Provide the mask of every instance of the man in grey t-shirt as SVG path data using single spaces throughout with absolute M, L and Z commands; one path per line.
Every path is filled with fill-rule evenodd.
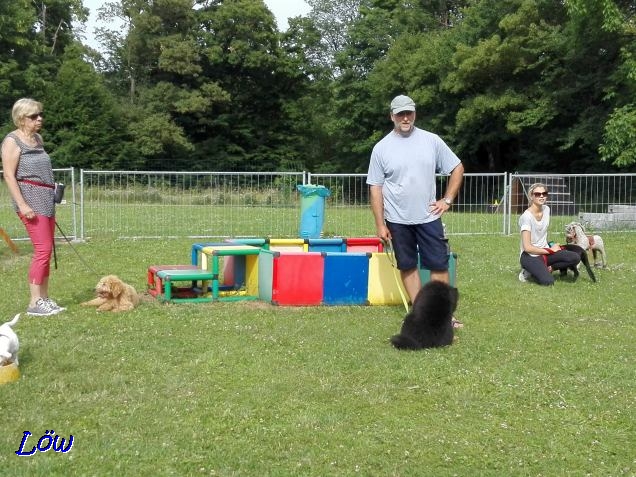
M 392 239 L 396 261 L 403 283 L 412 303 L 422 285 L 417 266 L 417 251 L 419 247 L 421 265 L 431 271 L 431 279 L 449 283 L 448 255 L 441 218 L 442 214 L 448 210 L 459 191 L 463 178 L 464 169 L 460 160 L 439 136 L 414 126 L 416 115 L 414 100 L 401 94 L 391 101 L 390 116 L 395 128 L 373 147 L 366 183 L 370 186 L 370 199 L 378 237 L 384 240 Z M 437 199 L 436 188 L 436 176 L 437 172 L 451 175 L 443 198 Z

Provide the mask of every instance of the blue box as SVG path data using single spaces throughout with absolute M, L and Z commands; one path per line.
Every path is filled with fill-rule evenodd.
M 308 238 L 308 251 L 313 252 L 345 252 L 347 247 L 343 238 Z
M 368 282 L 370 253 L 356 253 L 332 252 L 323 254 L 324 258 L 324 271 L 323 304 L 328 305 L 368 305 Z

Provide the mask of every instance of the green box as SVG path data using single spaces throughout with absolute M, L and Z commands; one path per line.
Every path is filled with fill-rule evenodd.
M 457 254 L 454 252 L 449 252 L 449 284 L 453 287 L 457 287 Z M 430 281 L 430 270 L 425 268 L 420 267 L 419 269 L 422 285 Z

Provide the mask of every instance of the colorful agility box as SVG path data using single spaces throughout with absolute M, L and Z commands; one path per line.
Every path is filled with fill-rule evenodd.
M 346 252 L 381 252 L 384 250 L 383 243 L 380 238 L 374 237 L 366 237 L 360 238 L 355 237 L 351 238 L 345 238 L 344 240 L 346 249 Z
M 307 247 L 309 252 L 346 252 L 346 246 L 344 238 L 308 238 L 307 241 Z
M 268 250 L 283 252 L 308 252 L 307 240 L 301 238 L 295 239 L 277 239 L 267 238 Z
M 370 253 L 353 253 L 323 252 L 324 262 L 324 278 L 323 301 L 324 305 L 368 305 L 368 290 Z
M 402 283 L 399 270 L 395 269 L 389 256 L 383 252 L 368 253 L 310 252 L 291 252 L 261 251 L 259 258 L 258 289 L 260 299 L 278 305 L 359 305 L 363 304 L 380 305 L 393 305 L 403 303 L 400 290 L 407 296 Z M 449 272 L 451 285 L 456 287 L 456 254 L 452 253 L 449 256 Z M 430 270 L 419 269 L 423 284 L 430 280 Z
M 402 304 L 402 299 L 400 292 L 400 288 L 408 300 L 408 297 L 401 281 L 400 271 L 393 267 L 392 261 L 386 253 L 372 253 L 369 266 L 368 297 L 370 305 L 385 305 Z M 455 287 L 457 282 L 456 271 L 457 254 L 452 251 L 449 255 L 449 277 L 450 285 Z M 419 271 L 422 283 L 427 283 L 430 279 L 430 270 L 421 267 Z
M 368 290 L 368 301 L 370 305 L 389 305 L 402 303 L 402 301 L 398 286 L 402 289 L 403 293 L 407 296 L 402 284 L 399 270 L 394 268 L 388 255 L 383 252 L 376 252 L 371 254 L 369 261 Z
M 281 252 L 273 250 L 260 250 L 258 262 L 258 283 L 259 297 L 263 300 L 276 305 L 320 305 L 323 298 L 324 258 L 322 253 L 316 252 Z
M 449 284 L 453 287 L 457 287 L 457 263 L 458 257 L 455 252 L 449 252 L 448 270 L 449 272 Z M 430 270 L 424 268 L 420 268 L 420 275 L 422 283 L 427 283 L 430 279 Z
M 234 257 L 230 256 L 225 259 L 222 274 L 222 289 L 234 289 L 240 287 L 245 281 L 245 262 L 244 257 L 238 256 L 237 264 L 234 263 Z M 193 266 L 200 267 L 202 260 L 206 259 L 202 255 L 202 249 L 206 247 L 216 247 L 240 244 L 247 244 L 237 240 L 228 240 L 224 242 L 198 242 L 191 245 L 191 263 Z M 245 239 L 256 244 L 260 245 L 265 244 L 265 239 Z M 207 268 L 205 265 L 201 268 Z
M 200 267 L 211 275 L 207 301 L 233 301 L 259 298 L 277 305 L 392 305 L 402 303 L 400 288 L 404 291 L 399 270 L 394 269 L 391 258 L 383 251 L 383 242 L 377 238 L 289 239 L 265 239 L 239 238 L 220 243 L 193 243 L 191 254 L 193 265 L 170 266 L 174 268 L 192 269 Z M 457 287 L 457 254 L 449 252 L 449 268 L 450 284 Z M 163 286 L 160 277 L 155 277 L 160 266 L 153 266 L 154 272 L 149 271 L 149 289 L 161 291 Z M 179 288 L 171 287 L 171 297 L 178 298 L 179 293 L 198 293 L 198 288 L 194 282 L 191 287 Z M 420 269 L 422 284 L 430 281 L 430 270 Z
M 243 287 L 245 284 L 245 279 L 246 263 L 245 256 L 227 256 L 224 260 L 223 273 L 223 286 L 229 289 L 235 289 Z M 266 249 L 270 248 L 266 238 L 235 238 L 226 240 L 228 244 L 235 244 L 248 245 Z
M 192 270 L 186 269 L 169 269 L 167 270 L 160 270 L 156 273 L 158 277 L 163 283 L 163 293 L 155 296 L 160 300 L 168 302 L 193 302 L 197 303 L 204 302 L 210 302 L 213 298 L 208 291 L 209 283 L 213 278 L 212 272 L 199 269 Z M 172 285 L 177 282 L 186 282 L 199 283 L 201 284 L 192 286 L 192 290 L 196 292 L 195 296 L 187 297 L 181 297 L 173 295 L 172 290 Z
M 157 275 L 157 272 L 165 270 L 197 270 L 198 267 L 191 265 L 153 265 L 148 267 L 147 276 L 147 290 L 149 294 L 155 297 L 164 294 L 164 287 L 162 278 Z M 192 298 L 197 296 L 201 293 L 196 290 L 196 282 L 191 282 L 190 286 L 175 287 L 171 287 L 171 294 L 176 297 L 181 298 Z
M 210 246 L 201 248 L 201 269 L 210 270 L 212 274 L 212 280 L 211 284 L 212 298 L 215 301 L 230 301 L 258 299 L 258 255 L 261 250 L 257 247 L 246 245 L 240 245 L 222 244 L 220 245 Z M 220 282 L 220 257 L 245 257 L 245 281 L 240 286 L 241 290 L 235 289 L 222 294 L 223 287 Z
M 228 245 L 231 243 L 229 242 L 200 242 L 192 244 L 191 249 L 191 264 L 198 267 L 201 262 L 201 252 L 203 248 L 208 247 Z

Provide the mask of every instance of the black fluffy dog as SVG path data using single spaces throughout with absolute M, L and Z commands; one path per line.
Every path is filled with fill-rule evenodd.
M 583 263 L 590 278 L 593 282 L 597 282 L 595 276 L 589 262 L 589 258 L 587 252 L 581 247 L 577 245 L 573 244 L 564 244 L 566 245 L 561 245 L 562 249 L 576 252 L 581 258 L 581 263 Z M 572 266 L 574 267 L 570 267 L 574 274 L 575 280 L 579 277 L 579 272 L 576 266 Z M 561 276 L 567 275 L 567 269 L 561 269 L 560 272 Z
M 456 288 L 451 287 L 447 284 L 439 281 L 430 281 L 417 293 L 411 312 L 406 315 L 402 325 L 400 334 L 393 336 L 391 342 L 395 348 L 402 349 L 417 350 L 427 348 L 447 346 L 452 343 L 454 335 L 452 321 L 452 316 L 457 306 L 458 298 L 458 292 Z

